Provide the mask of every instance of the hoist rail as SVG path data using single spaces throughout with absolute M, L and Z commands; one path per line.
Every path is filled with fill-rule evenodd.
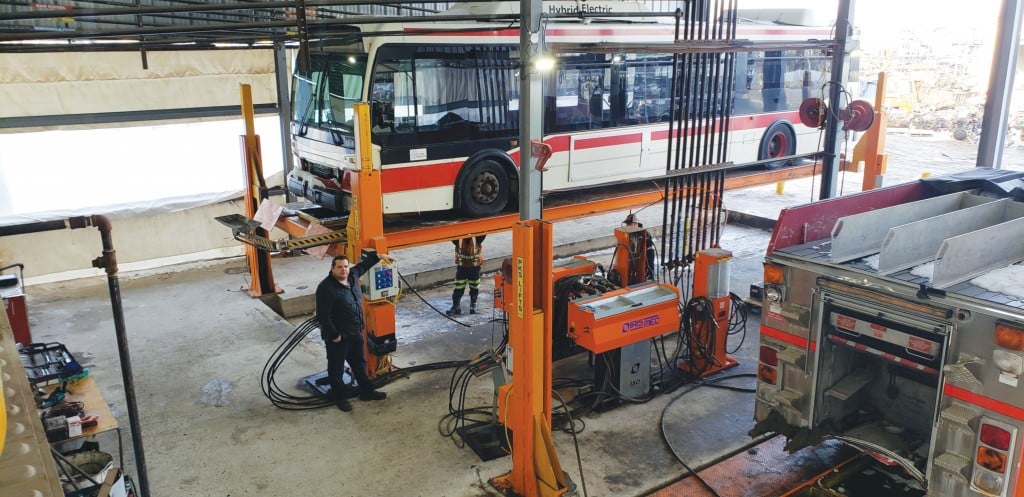
M 346 242 L 347 238 L 345 230 L 331 231 L 326 233 L 304 236 L 288 239 L 274 240 L 254 233 L 256 227 L 260 226 L 258 222 L 237 214 L 215 217 L 218 221 L 232 229 L 233 238 L 239 241 L 267 251 L 283 251 L 304 249 L 319 246 Z

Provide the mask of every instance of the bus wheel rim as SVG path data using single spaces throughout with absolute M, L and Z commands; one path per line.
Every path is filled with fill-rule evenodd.
M 498 178 L 492 173 L 488 172 L 484 172 L 476 177 L 472 186 L 472 197 L 478 204 L 490 204 L 497 198 L 500 186 Z
M 778 132 L 772 135 L 768 145 L 768 158 L 774 158 L 784 156 L 788 144 L 787 139 L 784 133 Z

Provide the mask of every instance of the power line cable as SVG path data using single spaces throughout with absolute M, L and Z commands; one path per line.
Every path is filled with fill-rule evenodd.
M 705 487 L 709 490 L 714 497 L 722 497 L 707 481 L 703 479 L 695 469 L 688 465 L 670 441 L 665 429 L 666 425 L 666 416 L 670 408 L 677 401 L 687 394 L 703 386 L 705 386 L 746 393 L 753 393 L 757 390 L 727 385 L 719 385 L 716 383 L 726 380 L 740 378 L 755 378 L 756 375 L 748 373 L 731 375 L 701 381 L 690 384 L 690 388 L 685 390 L 671 400 L 664 408 L 661 417 L 661 431 L 663 440 L 666 444 L 673 455 L 688 472 L 693 476 Z

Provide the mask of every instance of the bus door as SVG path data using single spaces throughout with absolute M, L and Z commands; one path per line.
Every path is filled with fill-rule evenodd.
M 636 109 L 637 94 L 634 90 L 637 80 L 637 66 L 629 62 L 629 56 L 618 54 L 587 54 L 564 60 L 560 77 L 564 88 L 566 78 L 575 84 L 580 114 L 587 116 L 573 127 L 578 130 L 569 137 L 569 182 L 596 180 L 627 174 L 632 175 L 643 169 L 658 169 L 664 167 L 663 163 L 650 160 L 652 141 L 651 128 L 639 125 L 647 123 L 629 111 Z

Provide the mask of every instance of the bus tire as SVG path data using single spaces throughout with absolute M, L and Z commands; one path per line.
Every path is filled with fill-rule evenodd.
M 763 134 L 758 151 L 758 160 L 763 160 L 790 155 L 794 155 L 796 150 L 796 140 L 795 133 L 790 123 L 784 120 L 778 120 L 771 124 Z M 777 169 L 791 164 L 791 162 L 786 160 L 782 160 L 765 163 L 765 168 L 771 170 Z
M 508 175 L 502 165 L 491 159 L 484 159 L 474 163 L 466 170 L 459 189 L 460 203 L 463 212 L 469 217 L 478 218 L 496 215 L 502 212 L 508 204 L 510 192 L 510 181 Z

